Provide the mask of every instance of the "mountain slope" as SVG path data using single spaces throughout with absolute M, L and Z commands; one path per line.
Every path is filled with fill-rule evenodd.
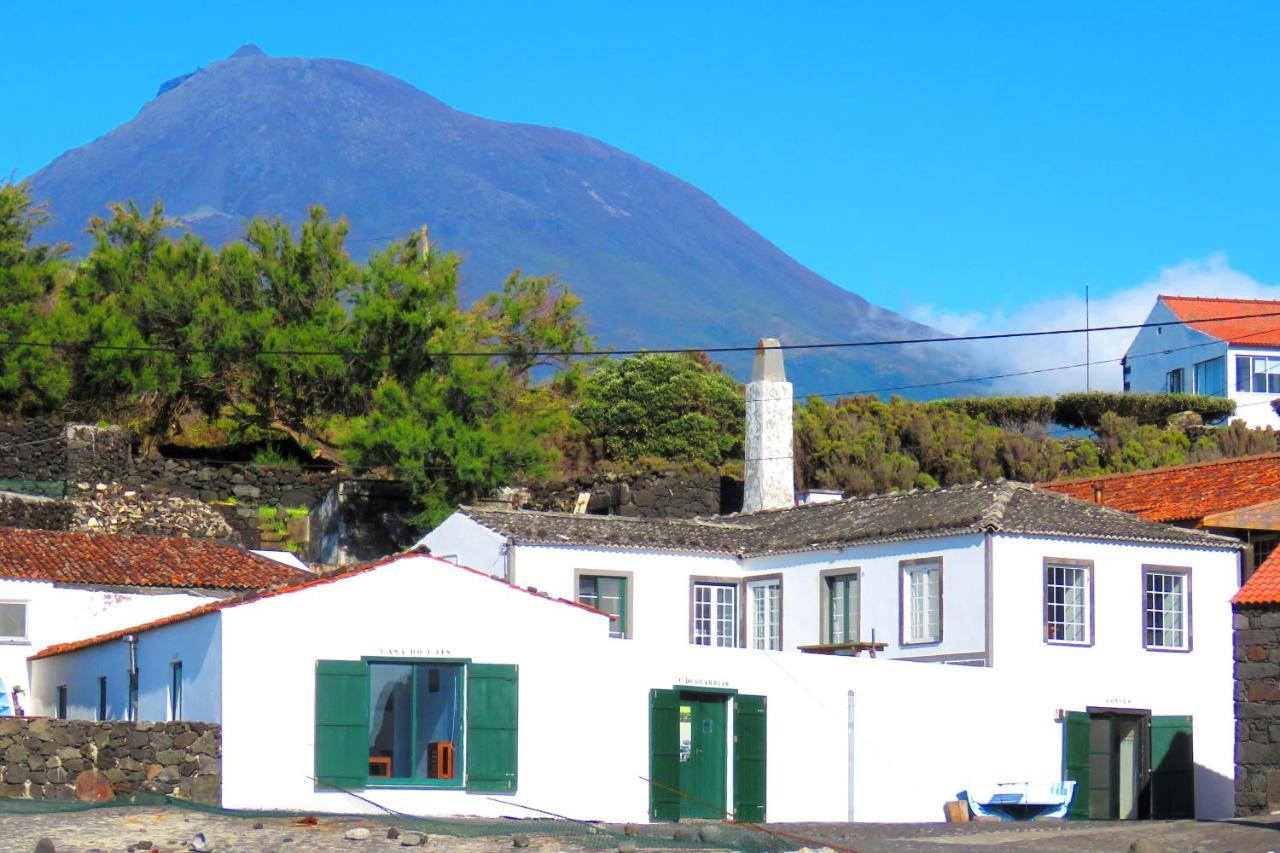
M 83 224 L 112 200 L 165 201 L 166 211 L 215 244 L 238 238 L 245 219 L 261 213 L 298 221 L 313 202 L 351 220 L 350 248 L 357 257 L 427 222 L 434 240 L 465 255 L 466 292 L 473 297 L 496 287 L 511 269 L 559 274 L 583 300 L 599 343 L 618 348 L 748 344 L 767 334 L 790 343 L 931 335 L 932 331 L 837 287 L 793 260 L 694 187 L 616 148 L 564 130 L 494 121 L 462 113 L 400 80 L 369 68 L 339 60 L 269 57 L 248 46 L 227 59 L 167 82 L 133 119 L 91 143 L 64 154 L 32 177 L 37 197 L 50 200 L 54 221 L 43 237 L 84 246 Z M 956 345 L 947 346 L 945 362 L 919 348 L 800 352 L 788 362 L 799 393 L 851 390 L 965 376 L 965 359 Z M 723 358 L 742 377 L 750 357 Z

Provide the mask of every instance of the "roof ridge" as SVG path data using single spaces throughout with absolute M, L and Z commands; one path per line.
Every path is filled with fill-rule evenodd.
M 1280 305 L 1280 300 L 1275 300 L 1251 298 L 1221 297 L 1187 296 L 1174 294 L 1159 294 L 1157 299 L 1173 299 L 1202 302 L 1225 302 L 1273 304 Z
M 593 514 L 548 510 L 476 507 L 471 505 L 461 505 L 457 509 L 467 515 L 473 512 L 482 513 L 492 512 L 507 515 L 527 516 L 532 515 L 542 517 L 570 520 L 593 520 L 608 519 L 613 522 L 659 524 L 674 524 L 696 526 L 709 526 L 718 528 L 739 530 L 745 528 L 742 524 L 713 521 L 711 516 L 696 516 L 689 518 L 627 516 L 613 514 Z M 734 517 L 749 518 L 753 514 L 733 514 L 724 517 Z
M 1197 461 L 1168 466 L 1105 474 L 1057 479 L 1045 481 L 1035 484 L 1042 488 L 1064 485 L 1075 485 L 1084 483 L 1163 475 L 1171 472 L 1192 469 L 1231 465 L 1280 457 L 1280 451 L 1270 451 L 1264 453 Z

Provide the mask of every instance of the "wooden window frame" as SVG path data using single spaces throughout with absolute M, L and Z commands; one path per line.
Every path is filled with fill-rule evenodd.
M 863 574 L 862 566 L 851 566 L 819 571 L 819 636 L 817 642 L 822 643 L 831 642 L 830 621 L 830 580 L 835 578 L 848 577 L 856 577 L 858 587 L 857 616 L 858 636 L 855 641 L 860 638 L 862 601 L 861 588 L 861 581 Z
M 23 623 L 24 633 L 22 637 L 0 635 L 0 645 L 30 645 L 30 599 L 0 599 L 0 605 L 21 605 L 23 609 Z
M 582 603 L 579 598 L 579 594 L 581 579 L 585 577 L 596 578 L 600 577 L 622 579 L 624 583 L 624 597 L 622 618 L 623 622 L 623 635 L 621 639 L 632 639 L 634 624 L 634 572 L 623 571 L 598 570 L 586 568 L 579 568 L 574 571 L 574 601 Z
M 1048 645 L 1086 648 L 1095 645 L 1094 576 L 1094 561 L 1090 560 L 1045 557 L 1042 564 L 1042 605 L 1041 609 L 1042 639 Z M 1086 613 L 1086 641 L 1080 642 L 1049 638 L 1048 600 L 1049 570 L 1055 566 L 1071 568 L 1082 568 L 1086 570 L 1086 594 L 1088 598 Z
M 1188 566 L 1174 566 L 1151 564 L 1143 564 L 1140 603 L 1140 621 L 1142 645 L 1144 650 L 1159 653 L 1187 654 L 1193 651 L 1193 595 L 1192 569 Z M 1185 644 L 1181 647 L 1150 646 L 1147 641 L 1147 608 L 1146 604 L 1148 576 L 1152 574 L 1180 575 L 1184 577 L 1184 588 L 1183 592 L 1184 606 L 1183 618 L 1184 622 Z
M 701 576 L 691 576 L 689 580 L 688 609 L 688 643 L 697 646 L 695 629 L 696 613 L 696 590 L 698 586 L 735 587 L 735 617 L 737 622 L 734 646 L 717 646 L 713 643 L 706 647 L 711 648 L 745 648 L 746 644 L 745 621 L 742 616 L 743 586 L 743 578 L 736 578 Z
M 752 640 L 754 609 L 749 594 L 753 584 L 776 583 L 778 588 L 777 602 L 778 614 L 778 647 L 775 651 L 784 650 L 784 583 L 783 574 L 779 572 L 747 577 L 742 580 L 739 596 L 739 605 L 742 615 L 744 643 L 742 647 L 758 651 L 772 649 L 753 649 Z
M 899 601 L 898 638 L 900 647 L 919 647 L 942 644 L 944 637 L 945 595 L 944 579 L 945 573 L 943 556 L 909 559 L 899 561 L 899 574 L 898 581 Z M 936 638 L 924 640 L 910 640 L 906 629 L 909 621 L 909 594 L 907 587 L 910 570 L 924 565 L 936 566 L 938 578 L 938 632 Z

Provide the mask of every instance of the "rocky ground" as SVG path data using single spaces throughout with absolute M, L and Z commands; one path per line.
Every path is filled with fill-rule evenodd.
M 295 851 L 386 851 L 417 847 L 473 853 L 525 848 L 542 853 L 549 851 L 682 849 L 707 850 L 795 851 L 800 849 L 892 853 L 1028 853 L 1032 851 L 1079 851 L 1083 853 L 1183 853 L 1219 851 L 1246 853 L 1280 850 L 1280 820 L 1273 818 L 1224 822 L 1070 823 L 1061 822 L 941 824 L 773 824 L 761 830 L 738 827 L 611 826 L 601 827 L 518 821 L 473 823 L 465 821 L 423 824 L 405 820 L 346 817 L 299 818 L 295 815 L 252 818 L 176 808 L 111 807 L 77 812 L 14 814 L 0 813 L 0 853 L 33 853 L 42 839 L 49 839 L 39 853 L 134 853 L 188 851 L 226 851 L 288 853 Z

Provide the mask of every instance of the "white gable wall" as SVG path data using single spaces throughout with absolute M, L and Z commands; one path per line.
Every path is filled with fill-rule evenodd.
M 43 648 L 143 623 L 187 610 L 209 601 L 210 597 L 183 591 L 165 590 L 152 593 L 135 589 L 113 590 L 63 586 L 44 581 L 23 581 L 0 578 L 0 601 L 27 602 L 27 625 L 28 641 L 24 643 L 0 643 L 0 678 L 9 690 L 16 685 L 30 688 L 27 657 Z M 28 711 L 32 711 L 29 698 L 23 698 Z
M 507 544 L 504 537 L 479 524 L 461 512 L 455 512 L 420 540 L 419 544 L 427 547 L 432 555 L 503 578 L 507 575 Z

